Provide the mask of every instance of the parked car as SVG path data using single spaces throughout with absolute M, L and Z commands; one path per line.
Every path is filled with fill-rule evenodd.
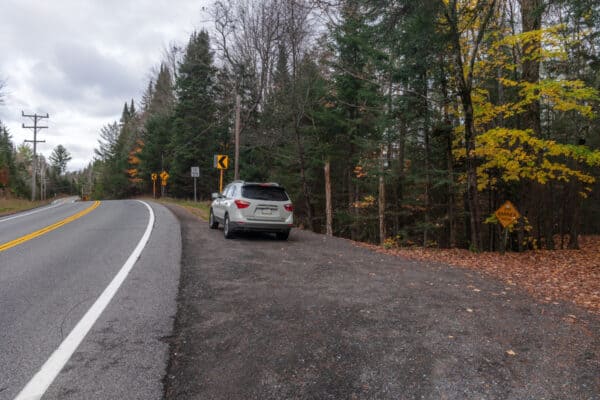
M 287 240 L 293 224 L 293 205 L 285 189 L 276 183 L 262 183 L 235 181 L 225 187 L 222 193 L 212 193 L 213 201 L 210 208 L 209 223 L 210 228 L 215 229 L 222 223 L 225 238 L 232 238 L 235 232 L 250 231 L 274 233 L 279 240 Z

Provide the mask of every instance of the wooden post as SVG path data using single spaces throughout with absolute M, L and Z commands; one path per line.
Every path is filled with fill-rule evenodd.
M 379 177 L 379 232 L 380 244 L 383 245 L 386 238 L 385 215 L 385 206 L 386 202 L 385 197 L 385 180 L 382 172 Z
M 332 205 L 331 192 L 330 169 L 330 160 L 326 160 L 324 168 L 325 186 L 326 208 L 326 234 L 329 236 L 333 236 L 332 227 Z
M 241 104 L 240 106 L 241 99 L 239 93 L 236 97 L 236 101 L 235 124 L 235 149 L 234 172 L 234 180 L 239 180 L 239 159 L 240 137 L 240 110 Z

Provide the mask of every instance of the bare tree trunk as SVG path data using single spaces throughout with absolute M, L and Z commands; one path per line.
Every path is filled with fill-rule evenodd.
M 431 196 L 430 192 L 431 184 L 431 179 L 430 166 L 431 162 L 430 157 L 431 157 L 430 140 L 430 134 L 429 107 L 427 99 L 428 94 L 427 81 L 427 74 L 423 73 L 421 78 L 423 87 L 423 109 L 424 117 L 423 128 L 425 152 L 425 205 L 425 226 L 423 234 L 423 246 L 426 247 L 429 240 L 430 209 L 431 207 Z
M 305 172 L 306 169 L 305 164 L 304 153 L 304 149 L 300 135 L 298 129 L 296 124 L 295 127 L 295 133 L 298 151 L 300 171 L 300 176 L 302 184 L 304 200 L 307 214 L 308 229 L 313 230 L 313 217 L 310 199 L 310 194 Z
M 453 140 L 453 131 L 449 114 L 449 104 L 450 100 L 448 97 L 447 82 L 446 78 L 443 58 L 440 57 L 442 96 L 443 94 L 443 111 L 446 136 L 446 156 L 448 187 L 447 209 L 448 231 L 449 236 L 448 243 L 448 247 L 453 248 L 456 246 L 456 234 L 454 210 L 454 174 L 453 167 L 454 161 L 452 152 Z
M 292 92 L 292 108 L 294 115 L 294 132 L 296 138 L 300 170 L 300 175 L 303 191 L 309 229 L 313 231 L 313 212 L 310 200 L 310 192 L 308 183 L 306 177 L 306 165 L 305 154 L 300 129 L 300 124 L 305 113 L 304 104 L 299 98 L 297 83 L 298 59 L 300 55 L 300 50 L 299 46 L 303 39 L 303 35 L 301 27 L 305 23 L 306 13 L 304 12 L 297 13 L 297 7 L 302 7 L 294 2 L 289 2 L 284 5 L 289 13 L 285 29 L 291 50 L 292 62 L 291 66 L 292 78 L 291 86 Z
M 529 36 L 529 38 L 523 45 L 522 68 L 522 79 L 527 82 L 535 84 L 539 82 L 540 74 L 540 62 L 538 57 L 541 47 L 541 35 L 537 36 Z M 554 243 L 552 237 L 552 210 L 548 209 L 549 202 L 547 197 L 553 195 L 547 189 L 546 185 L 537 185 L 541 196 L 541 202 L 536 204 L 537 207 L 538 221 L 541 216 L 540 227 L 543 231 L 538 235 L 544 237 L 545 245 L 546 249 L 554 249 Z M 543 0 L 521 0 L 521 12 L 522 30 L 524 33 L 538 30 L 541 28 L 541 19 L 544 8 Z M 535 98 L 527 107 L 522 119 L 524 128 L 532 129 L 535 136 L 539 138 L 542 136 L 540 102 Z M 524 187 L 524 191 L 529 189 Z
M 383 245 L 386 238 L 385 213 L 386 204 L 385 193 L 385 181 L 383 173 L 379 177 L 379 234 L 380 244 Z
M 578 187 L 578 183 L 572 182 L 567 184 L 569 188 L 570 206 L 571 204 L 570 211 L 571 217 L 569 231 L 569 241 L 567 245 L 568 249 L 580 249 L 578 238 L 579 240 L 580 218 L 581 211 L 582 205 L 582 199 L 579 195 L 580 188 Z
M 456 247 L 456 228 L 454 212 L 455 205 L 454 204 L 454 176 L 453 165 L 452 142 L 452 135 L 450 132 L 447 137 L 446 152 L 447 150 L 447 161 L 448 183 L 448 192 L 447 215 L 449 227 L 449 247 L 452 248 Z
M 462 93 L 461 97 L 465 114 L 465 140 L 467 183 L 467 198 L 470 214 L 471 248 L 476 251 L 482 250 L 482 239 L 481 234 L 479 200 L 478 196 L 475 152 L 475 139 L 473 123 L 473 111 L 471 94 L 470 93 Z
M 332 202 L 331 192 L 330 169 L 330 160 L 326 160 L 324 168 L 325 186 L 326 210 L 326 233 L 329 237 L 333 235 L 332 225 L 333 221 Z
M 522 64 L 523 76 L 523 80 L 530 83 L 538 83 L 540 75 L 540 63 L 538 55 L 541 48 L 541 34 L 535 40 L 531 39 L 524 43 L 523 48 L 523 59 Z M 542 0 L 521 0 L 521 12 L 523 32 L 529 32 L 541 29 L 541 20 L 544 7 Z M 536 136 L 540 137 L 542 132 L 541 125 L 540 108 L 540 104 L 539 100 L 533 100 L 524 114 L 523 120 L 526 127 L 532 129 Z
M 484 38 L 486 30 L 496 7 L 496 0 L 492 0 L 486 3 L 482 3 L 482 7 L 478 10 L 480 23 L 474 40 L 466 58 L 464 54 L 461 39 L 462 30 L 459 26 L 459 12 L 456 2 L 450 2 L 446 10 L 446 17 L 448 21 L 453 42 L 453 57 L 456 63 L 455 74 L 457 82 L 459 95 L 461 99 L 464 115 L 467 185 L 467 201 L 470 214 L 469 220 L 471 241 L 470 245 L 473 250 L 478 251 L 482 249 L 482 241 L 480 221 L 480 214 L 478 197 L 475 149 L 475 130 L 473 120 L 474 115 L 472 97 L 473 72 L 480 45 Z
M 398 167 L 397 165 L 398 182 L 395 188 L 397 193 L 396 200 L 397 211 L 396 214 L 396 226 L 397 224 L 396 233 L 400 228 L 400 213 L 402 205 L 404 195 L 405 161 L 405 151 L 406 145 L 405 145 L 407 133 L 407 129 L 405 121 L 401 119 L 399 132 L 400 136 L 398 140 Z
M 241 108 L 240 101 L 240 95 L 236 93 L 236 98 L 235 121 L 235 133 L 234 137 L 235 139 L 235 149 L 234 172 L 234 180 L 239 180 L 239 161 L 240 139 L 240 106 Z

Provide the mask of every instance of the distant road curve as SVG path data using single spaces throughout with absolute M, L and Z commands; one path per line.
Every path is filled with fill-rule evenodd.
M 73 203 L 80 198 L 75 196 L 73 197 L 63 198 L 55 200 L 49 205 L 41 207 L 39 207 L 29 211 L 25 211 L 13 214 L 10 215 L 4 218 L 0 217 L 0 223 L 11 220 L 35 214 L 46 211 L 53 208 L 64 204 Z

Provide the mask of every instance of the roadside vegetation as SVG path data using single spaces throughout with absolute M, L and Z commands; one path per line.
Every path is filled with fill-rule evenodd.
M 31 209 L 45 205 L 49 203 L 49 201 L 38 201 L 32 202 L 28 200 L 20 199 L 10 199 L 0 198 L 0 216 L 4 216 Z
M 239 161 L 239 178 L 252 181 L 278 181 L 294 199 L 296 221 L 304 228 L 369 243 L 468 249 L 472 251 L 523 251 L 554 248 L 557 234 L 561 248 L 579 249 L 581 235 L 600 234 L 600 119 L 596 118 L 600 107 L 600 4 L 591 0 L 570 0 L 542 2 L 538 0 L 416 1 L 343 0 L 331 2 L 303 0 L 233 0 L 216 3 L 209 10 L 213 26 L 192 33 L 187 43 L 170 45 L 155 68 L 142 97 L 125 101 L 120 120 L 107 123 L 101 130 L 95 160 L 78 173 L 65 173 L 68 151 L 58 145 L 48 163 L 41 157 L 38 171 L 46 171 L 45 187 L 39 193 L 75 193 L 96 198 L 121 198 L 152 194 L 152 174 L 168 171 L 167 195 L 176 198 L 191 198 L 193 183 L 189 168 L 199 166 L 198 194 L 204 200 L 218 187 L 219 173 L 212 163 L 216 154 L 230 155 L 231 162 L 224 182 L 234 179 L 233 165 Z M 29 146 L 12 144 L 9 132 L 0 123 L 0 198 L 28 197 L 33 160 Z M 520 213 L 510 226 L 504 229 L 494 212 L 509 199 Z M 239 160 L 234 160 L 235 130 L 240 132 Z
M 563 247 L 578 249 L 581 234 L 600 234 L 600 188 L 597 180 L 600 166 L 599 111 L 600 6 L 593 0 L 573 0 L 542 2 L 536 0 L 418 1 L 383 2 L 378 0 L 300 1 L 231 0 L 217 3 L 209 10 L 213 26 L 191 33 L 188 43 L 171 45 L 159 61 L 141 99 L 125 101 L 120 121 L 110 122 L 102 129 L 95 160 L 80 174 L 96 198 L 119 198 L 152 193 L 151 174 L 168 171 L 167 195 L 177 198 L 190 198 L 194 190 L 189 168 L 199 166 L 198 192 L 204 200 L 218 187 L 219 173 L 212 163 L 216 154 L 230 155 L 230 167 L 225 174 L 225 183 L 234 178 L 236 113 L 238 109 L 240 140 L 239 172 L 241 180 L 281 182 L 294 200 L 297 222 L 308 229 L 370 243 L 384 243 L 391 238 L 400 245 L 468 249 L 475 251 L 521 251 L 555 248 L 554 236 L 559 235 Z M 506 231 L 493 213 L 509 199 L 521 215 Z
M 206 201 L 196 202 L 189 200 L 179 199 L 167 197 L 163 197 L 158 200 L 159 203 L 168 204 L 174 204 L 180 206 L 184 208 L 196 216 L 204 221 L 208 221 L 210 205 L 210 202 Z

